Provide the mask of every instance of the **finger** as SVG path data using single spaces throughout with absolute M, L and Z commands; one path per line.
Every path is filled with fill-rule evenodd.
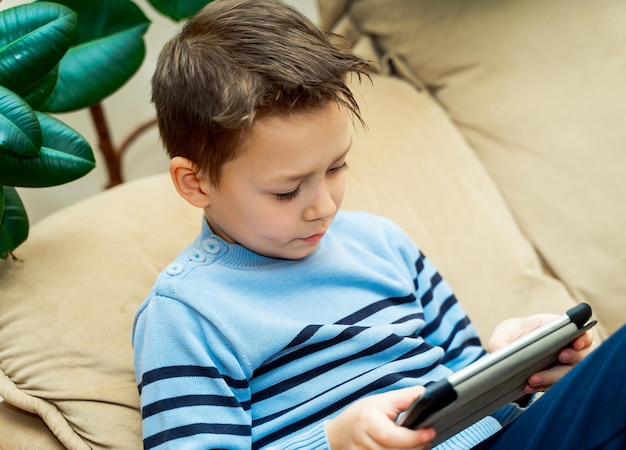
M 583 350 L 579 351 L 572 349 L 565 349 L 560 352 L 558 356 L 559 363 L 567 365 L 574 365 L 582 361 L 591 351 L 588 347 Z
M 492 335 L 488 341 L 486 347 L 489 352 L 492 352 L 507 345 L 543 325 L 554 320 L 557 316 L 553 314 L 541 313 L 522 318 L 518 318 L 508 319 L 503 321 L 497 325 Z
M 572 347 L 564 349 L 559 353 L 558 358 L 559 362 L 563 364 L 577 364 L 590 354 L 594 349 L 596 347 L 594 343 L 592 334 L 588 332 L 573 342 Z
M 514 318 L 512 319 L 508 319 L 503 321 L 496 326 L 486 345 L 487 351 L 491 353 L 509 344 L 513 341 L 518 338 L 521 332 L 520 321 L 523 319 Z
M 525 393 L 532 393 L 546 390 L 557 382 L 571 370 L 573 366 L 567 365 L 557 365 L 547 370 L 541 371 L 528 378 L 528 387 L 533 391 Z
M 421 429 L 417 430 L 419 435 L 418 439 L 417 448 L 427 450 L 431 448 L 430 442 L 435 438 L 436 434 L 435 430 L 432 428 Z
M 392 433 L 385 434 L 385 438 L 377 441 L 373 436 L 370 436 L 375 443 L 375 447 L 390 449 L 426 449 L 430 448 L 430 442 L 434 439 L 436 434 L 433 428 L 428 428 L 413 430 L 402 427 L 397 427 L 397 429 Z
M 400 413 L 406 411 L 411 405 L 415 399 L 422 395 L 425 390 L 424 386 L 415 386 L 401 389 L 387 393 L 387 395 L 391 397 L 390 400 L 391 410 L 389 411 L 389 415 L 392 420 L 395 420 Z
M 572 342 L 572 348 L 578 351 L 588 348 L 592 347 L 594 339 L 593 336 L 593 332 L 589 330 L 579 337 Z
M 369 419 L 364 421 L 363 434 L 361 443 L 364 448 L 405 449 L 428 448 L 429 443 L 434 437 L 434 429 L 423 429 L 415 430 L 399 426 L 395 422 L 399 413 L 405 411 L 417 397 L 423 394 L 425 388 L 421 385 L 387 392 L 376 396 L 369 397 L 372 402 L 383 398 L 386 405 L 382 408 L 371 408 L 367 414 Z
M 403 449 L 411 449 L 423 447 L 428 448 L 428 444 L 435 438 L 435 430 L 431 428 L 425 428 L 416 430 L 400 426 L 393 423 L 381 420 L 373 422 L 371 427 L 367 431 L 366 448 Z

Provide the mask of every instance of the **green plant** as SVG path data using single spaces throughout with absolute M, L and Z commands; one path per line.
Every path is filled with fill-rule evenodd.
M 112 147 L 101 102 L 127 82 L 139 68 L 145 56 L 144 35 L 151 23 L 139 7 L 130 0 L 58 0 L 54 2 L 37 1 L 0 11 L 0 129 L 0 258 L 5 258 L 27 239 L 29 226 L 27 213 L 15 187 L 47 187 L 69 182 L 85 175 L 96 166 L 92 147 L 81 134 L 49 114 L 89 108 L 100 137 L 100 147 L 112 168 L 119 155 Z M 155 9 L 176 21 L 190 16 L 212 0 L 148 0 Z M 113 177 L 111 184 L 118 184 L 122 179 Z

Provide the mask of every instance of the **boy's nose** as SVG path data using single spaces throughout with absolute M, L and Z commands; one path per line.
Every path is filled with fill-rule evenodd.
M 331 218 L 336 212 L 337 206 L 327 186 L 325 186 L 317 190 L 315 197 L 305 211 L 305 219 L 308 221 Z

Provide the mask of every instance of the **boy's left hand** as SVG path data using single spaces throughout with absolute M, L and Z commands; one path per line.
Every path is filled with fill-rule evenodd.
M 573 341 L 572 346 L 561 351 L 558 356 L 559 365 L 532 375 L 529 379 L 525 391 L 528 394 L 546 390 L 558 381 L 579 362 L 589 354 L 598 345 L 594 343 L 592 331 L 588 331 Z M 496 327 L 486 346 L 488 351 L 492 352 L 508 344 L 544 324 L 556 319 L 558 315 L 548 314 L 537 314 L 522 318 L 516 318 L 503 321 Z

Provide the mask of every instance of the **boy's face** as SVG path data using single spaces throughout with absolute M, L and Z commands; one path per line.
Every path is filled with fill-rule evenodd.
M 300 259 L 312 253 L 318 246 L 340 206 L 344 197 L 346 157 L 351 144 L 350 120 L 346 110 L 333 101 L 323 108 L 286 117 L 273 117 L 261 120 L 254 124 L 237 157 L 223 165 L 219 187 L 204 181 L 203 187 L 209 198 L 209 205 L 204 209 L 207 219 L 214 232 L 227 241 L 240 244 L 255 252 L 271 257 L 287 259 Z

